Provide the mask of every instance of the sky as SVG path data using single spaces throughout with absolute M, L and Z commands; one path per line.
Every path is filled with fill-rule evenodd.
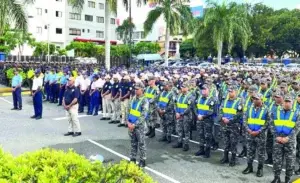
M 275 9 L 287 8 L 289 9 L 300 8 L 300 0 L 238 0 L 239 2 L 243 2 L 258 3 L 262 3 L 267 5 Z

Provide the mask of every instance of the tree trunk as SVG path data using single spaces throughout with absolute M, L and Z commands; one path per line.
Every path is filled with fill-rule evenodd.
M 110 69 L 110 11 L 108 2 L 106 0 L 105 7 L 105 67 L 108 69 Z
M 166 33 L 165 38 L 165 66 L 168 66 L 168 62 L 169 52 L 169 40 L 170 36 L 169 33 L 170 35 L 168 24 L 166 27 L 166 31 L 165 35 Z
M 218 66 L 221 66 L 222 56 L 223 42 L 221 39 L 218 43 L 218 59 L 217 57 L 218 61 Z

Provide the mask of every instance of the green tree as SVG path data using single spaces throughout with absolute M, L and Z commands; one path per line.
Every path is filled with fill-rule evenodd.
M 58 55 L 61 56 L 67 56 L 67 50 L 65 49 L 60 49 L 58 50 L 57 51 Z
M 165 61 L 167 65 L 168 63 L 169 47 L 169 43 L 170 35 L 177 35 L 180 33 L 187 35 L 191 29 L 190 28 L 193 17 L 189 6 L 183 4 L 187 2 L 188 1 L 182 0 L 157 0 L 157 5 L 154 9 L 150 11 L 145 22 L 144 23 L 144 30 L 146 35 L 151 31 L 152 31 L 153 26 L 158 19 L 162 16 L 164 19 L 166 24 L 165 43 Z
M 158 43 L 146 42 L 138 42 L 140 43 L 135 44 L 132 51 L 135 55 L 146 53 L 155 53 L 159 52 L 161 48 L 160 47 Z
M 246 5 L 242 4 L 232 3 L 227 4 L 224 0 L 220 5 L 216 2 L 208 0 L 208 7 L 204 17 L 203 26 L 200 25 L 196 30 L 195 34 L 198 36 L 194 36 L 200 38 L 201 36 L 196 34 L 202 34 L 206 31 L 205 29 L 212 29 L 212 36 L 214 44 L 217 49 L 218 53 L 218 65 L 221 65 L 222 53 L 224 43 L 228 43 L 228 50 L 229 54 L 234 44 L 235 36 L 239 35 L 241 37 L 241 41 L 243 49 L 246 50 L 249 39 L 251 35 L 251 30 L 248 19 L 248 13 Z M 199 41 L 198 39 L 194 41 Z M 204 31 L 202 28 L 204 27 Z
M 196 49 L 193 43 L 193 39 L 188 39 L 184 41 L 180 44 L 180 51 L 181 57 L 194 57 L 196 53 Z
M 26 0 L 21 3 L 20 1 L 14 0 L 1 0 L 0 3 L 0 36 L 2 36 L 3 35 L 7 25 L 12 26 L 14 26 L 14 28 L 26 32 L 27 30 L 28 23 L 26 14 L 24 10 L 24 5 L 31 2 L 32 1 Z M 10 24 L 13 22 L 13 25 Z
M 36 42 L 34 45 L 35 49 L 33 53 L 33 56 L 44 56 L 48 54 L 48 43 L 46 42 Z M 50 44 L 49 47 L 49 53 L 50 55 L 54 54 L 55 50 L 55 46 L 54 44 Z
M 130 42 L 129 37 L 130 31 L 132 31 L 135 27 L 135 26 L 129 18 L 125 20 L 121 23 L 123 24 L 118 27 L 117 27 L 116 31 L 120 36 L 122 39 L 124 44 L 128 44 Z

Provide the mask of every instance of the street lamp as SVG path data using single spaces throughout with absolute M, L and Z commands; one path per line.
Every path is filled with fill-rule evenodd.
M 47 57 L 48 64 L 50 61 L 50 42 L 49 44 L 50 36 L 50 24 L 47 24 L 48 33 L 47 44 L 48 48 L 46 49 L 48 49 L 47 51 L 47 55 L 48 59 Z

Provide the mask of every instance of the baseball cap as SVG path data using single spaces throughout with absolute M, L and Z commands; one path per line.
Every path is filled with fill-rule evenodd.
M 137 82 L 135 85 L 135 89 L 143 89 L 145 87 L 143 83 L 141 82 Z
M 67 80 L 70 81 L 75 81 L 75 78 L 73 77 L 71 77 Z
M 284 96 L 284 92 L 279 89 L 276 89 L 275 93 L 274 91 L 274 96 L 277 97 L 283 97 Z
M 228 88 L 229 93 L 230 92 L 234 90 L 236 90 L 234 91 L 238 90 L 238 87 L 235 85 L 230 85 Z
M 182 84 L 181 87 L 182 88 L 188 88 L 189 86 L 187 82 L 186 82 Z
M 289 94 L 288 94 L 284 97 L 284 101 L 288 101 L 293 102 L 293 97 Z
M 251 85 L 248 90 L 251 92 L 253 92 L 258 91 L 258 87 L 255 85 Z
M 263 97 L 264 96 L 260 93 L 257 93 L 257 92 L 253 94 L 252 98 L 258 99 L 262 99 Z

